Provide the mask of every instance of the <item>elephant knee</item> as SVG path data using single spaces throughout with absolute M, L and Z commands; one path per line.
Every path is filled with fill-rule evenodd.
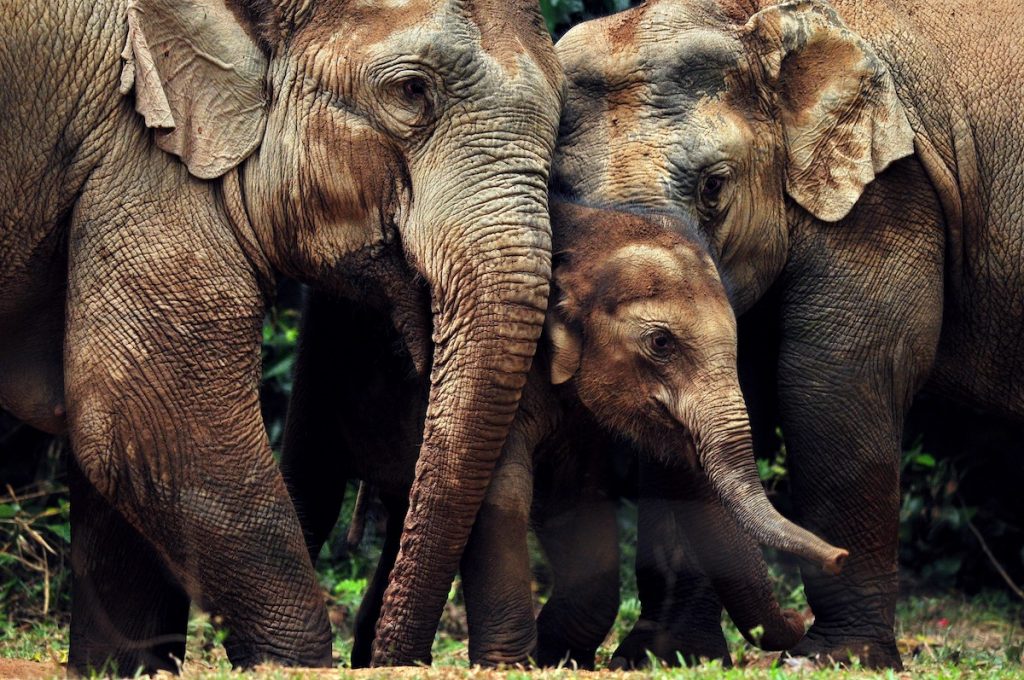
M 598 575 L 583 588 L 583 584 L 578 584 L 573 593 L 567 593 L 563 596 L 558 596 L 558 600 L 561 604 L 561 619 L 576 629 L 588 631 L 592 631 L 592 635 L 604 635 L 613 624 L 618 613 L 620 601 L 619 592 L 618 573 Z

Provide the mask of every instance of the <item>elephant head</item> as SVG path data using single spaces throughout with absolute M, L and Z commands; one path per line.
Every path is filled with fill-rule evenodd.
M 546 185 L 563 90 L 561 71 L 536 3 L 525 0 L 411 0 L 402 3 L 361 0 L 130 0 L 122 91 L 135 91 L 135 101 L 159 147 L 179 157 L 194 177 L 221 180 L 224 208 L 257 271 L 279 270 L 312 285 L 357 298 L 399 294 L 396 276 L 429 293 L 432 351 L 430 400 L 406 534 L 382 619 L 378 662 L 428 660 L 430 643 L 463 546 L 516 409 L 544 320 L 550 276 L 550 232 Z M 415 304 L 390 302 L 415 338 Z
M 868 42 L 847 28 L 831 6 L 817 0 L 803 0 L 763 6 L 720 0 L 651 0 L 640 7 L 574 27 L 555 47 L 566 69 L 568 93 L 553 170 L 554 182 L 581 199 L 606 204 L 635 204 L 679 210 L 699 222 L 719 260 L 734 307 L 739 314 L 756 302 L 780 273 L 787 258 L 791 225 L 802 218 L 838 222 L 852 209 L 867 184 L 892 162 L 914 152 L 914 135 L 885 64 Z
M 821 566 L 827 573 L 838 573 L 847 554 L 780 516 L 766 497 L 756 469 L 746 408 L 737 378 L 735 318 L 713 260 L 692 222 L 664 215 L 641 216 L 552 203 L 552 218 L 556 224 L 556 295 L 547 318 L 552 383 L 572 382 L 578 399 L 603 425 L 632 439 L 646 451 L 675 462 L 681 455 L 703 468 L 713 488 L 741 525 L 758 541 L 801 556 Z

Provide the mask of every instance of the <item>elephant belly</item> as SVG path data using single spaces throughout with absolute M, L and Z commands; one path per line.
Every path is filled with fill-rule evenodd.
M 17 418 L 33 427 L 52 434 L 63 434 L 66 428 L 62 351 L 63 346 L 64 305 L 62 297 L 27 313 L 0 316 L 0 407 L 8 411 Z
M 376 485 L 381 491 L 406 496 L 412 483 L 420 448 L 427 397 L 417 380 L 380 370 L 368 384 L 357 381 L 345 386 L 353 391 L 347 395 L 340 416 L 341 439 L 340 444 L 348 476 Z
M 975 256 L 970 267 L 970 279 L 964 285 L 960 302 L 947 305 L 939 351 L 931 382 L 934 391 L 974 406 L 1012 419 L 1024 421 L 1024 243 L 1021 238 L 1011 239 L 994 236 L 982 244 L 976 243 Z M 1024 224 L 1016 230 L 1024 234 Z
M 949 3 L 913 2 L 915 20 L 927 27 L 927 33 L 946 55 L 955 55 L 955 68 L 951 68 L 952 86 L 969 122 L 970 135 L 957 140 L 957 172 L 964 201 L 966 222 L 963 233 L 963 282 L 950 286 L 952 302 L 946 304 L 944 328 L 933 382 L 943 393 L 987 410 L 1024 421 L 1024 204 L 1024 121 L 1019 112 L 1024 103 L 1024 53 L 1019 48 L 1024 19 L 1019 12 L 1007 12 L 997 4 L 959 0 Z

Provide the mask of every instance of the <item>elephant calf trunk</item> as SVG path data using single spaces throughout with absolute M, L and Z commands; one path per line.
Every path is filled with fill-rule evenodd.
M 789 521 L 777 511 L 768 499 L 758 477 L 751 449 L 747 448 L 745 456 L 750 459 L 750 470 L 739 471 L 731 469 L 723 470 L 713 462 L 701 461 L 711 481 L 723 502 L 744 529 L 750 533 L 758 542 L 801 557 L 815 564 L 828 575 L 839 575 L 849 554 L 847 550 L 833 546 L 807 530 Z
M 777 511 L 766 496 L 756 468 L 750 431 L 744 403 L 737 384 L 726 404 L 704 405 L 695 416 L 693 430 L 700 462 L 717 494 L 742 527 L 761 543 L 799 556 L 815 564 L 828 575 L 836 575 L 840 573 L 849 553 L 844 549 L 833 546 L 805 529 L 789 521 Z

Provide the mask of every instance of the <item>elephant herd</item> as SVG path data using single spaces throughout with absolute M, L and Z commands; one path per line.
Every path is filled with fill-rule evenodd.
M 173 671 L 182 657 L 190 602 L 218 616 L 232 663 L 331 664 L 331 630 L 312 562 L 336 520 L 348 480 L 373 483 L 390 512 L 384 553 L 357 620 L 354 665 L 425 663 L 453 576 L 462 570 L 473 662 L 591 665 L 618 607 L 618 545 L 607 497 L 612 443 L 627 439 L 640 456 L 638 555 L 657 555 L 658 568 L 638 572 L 641 618 L 615 654 L 614 664 L 629 667 L 656 656 L 729 657 L 718 621 L 723 604 L 749 640 L 794 654 L 900 667 L 895 635 L 900 444 L 904 413 L 924 390 L 1014 419 L 1024 419 L 1024 18 L 1009 2 L 850 0 L 657 0 L 575 27 L 553 45 L 534 0 L 0 0 L 0 114 L 0 406 L 34 428 L 69 437 L 73 585 L 70 666 Z M 273 458 L 259 404 L 261 322 L 281 275 L 309 285 L 281 463 Z M 777 414 L 789 451 L 797 526 L 774 511 L 757 477 L 750 415 Z M 810 628 L 773 600 L 758 542 L 797 554 L 814 621 Z M 554 591 L 538 618 L 534 614 L 526 540 L 534 528 L 553 569 Z

